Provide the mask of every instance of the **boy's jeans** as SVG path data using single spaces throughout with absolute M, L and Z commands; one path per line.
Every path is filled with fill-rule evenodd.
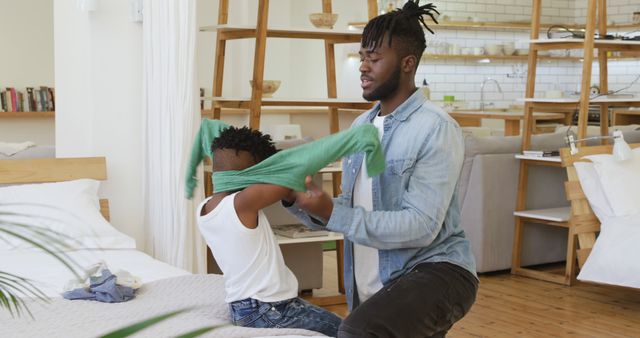
M 299 298 L 294 298 L 282 301 L 269 303 L 250 298 L 233 302 L 229 304 L 233 324 L 238 326 L 258 328 L 297 328 L 310 330 L 322 333 L 329 336 L 335 337 L 338 329 L 341 323 L 341 319 L 333 313 L 306 302 Z

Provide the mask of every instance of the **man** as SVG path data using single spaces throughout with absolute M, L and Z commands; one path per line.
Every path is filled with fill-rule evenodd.
M 343 159 L 342 195 L 333 200 L 308 180 L 308 192 L 295 194 L 295 200 L 283 203 L 306 224 L 343 233 L 345 237 L 345 288 L 351 313 L 340 327 L 337 337 L 443 337 L 453 324 L 467 313 L 474 301 L 478 285 L 474 261 L 468 241 L 459 225 L 459 209 L 456 187 L 462 164 L 464 148 L 460 129 L 456 122 L 438 107 L 429 102 L 415 86 L 415 73 L 426 44 L 421 24 L 427 27 L 422 18 L 436 9 L 431 4 L 420 6 L 418 0 L 406 2 L 403 8 L 372 19 L 364 29 L 361 46 L 361 83 L 364 98 L 370 101 L 379 100 L 375 107 L 357 118 L 352 126 L 371 123 L 378 127 L 386 162 L 384 174 L 368 178 L 362 152 Z

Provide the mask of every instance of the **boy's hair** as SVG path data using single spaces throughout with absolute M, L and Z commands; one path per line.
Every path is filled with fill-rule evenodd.
M 430 33 L 435 34 L 427 25 L 423 16 L 426 15 L 430 16 L 436 24 L 438 23 L 432 12 L 440 14 L 432 3 L 420 6 L 419 4 L 420 0 L 408 0 L 403 7 L 376 17 L 370 20 L 363 30 L 361 46 L 370 50 L 374 50 L 379 47 L 385 38 L 388 37 L 388 46 L 391 46 L 392 39 L 398 39 L 401 44 L 401 56 L 414 55 L 419 61 L 426 47 L 426 42 L 424 33 L 420 24 L 426 28 Z
M 268 134 L 263 134 L 259 131 L 244 127 L 238 128 L 231 126 L 221 132 L 219 136 L 212 141 L 211 148 L 212 152 L 218 149 L 231 149 L 236 150 L 236 154 L 240 151 L 247 151 L 252 155 L 256 163 L 258 163 L 269 157 L 277 152 L 277 150 Z

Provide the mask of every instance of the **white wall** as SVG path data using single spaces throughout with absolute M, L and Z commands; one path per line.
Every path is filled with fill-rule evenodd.
M 135 238 L 139 248 L 143 249 L 143 205 L 141 181 L 142 89 L 142 24 L 129 22 L 129 0 L 99 1 L 98 11 L 88 13 L 79 11 L 74 1 L 54 1 L 54 21 L 56 89 L 57 93 L 56 136 L 57 157 L 102 156 L 107 157 L 108 181 L 101 187 L 101 194 L 109 198 L 111 203 L 111 223 L 117 228 Z
M 13 87 L 26 94 L 25 87 L 54 86 L 53 27 L 53 0 L 0 0 L 0 32 L 2 32 L 0 59 L 0 88 Z M 37 144 L 50 145 L 54 144 L 54 118 L 39 119 L 13 118 L 11 119 L 0 119 L 0 141 L 12 141 L 17 142 L 29 140 Z

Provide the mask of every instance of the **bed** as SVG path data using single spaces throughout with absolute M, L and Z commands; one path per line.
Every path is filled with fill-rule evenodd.
M 103 260 L 112 271 L 123 269 L 139 277 L 143 284 L 132 300 L 120 303 L 104 303 L 81 300 L 70 301 L 60 297 L 60 293 L 73 274 L 50 256 L 36 248 L 14 242 L 0 241 L 0 271 L 8 272 L 31 279 L 52 300 L 47 304 L 31 299 L 25 299 L 34 318 L 25 315 L 14 319 L 6 310 L 0 309 L 0 337 L 94 337 L 157 315 L 180 309 L 193 309 L 141 332 L 135 337 L 166 337 L 179 335 L 199 328 L 214 325 L 222 327 L 208 333 L 206 337 L 304 336 L 319 336 L 314 332 L 296 329 L 254 329 L 231 326 L 229 322 L 222 275 L 194 275 L 154 259 L 142 252 L 135 249 L 135 241 L 108 224 L 109 214 L 108 200 L 98 200 L 97 189 L 99 182 L 107 179 L 105 158 L 73 158 L 63 159 L 41 158 L 24 160 L 0 160 L 0 208 L 10 206 L 13 210 L 20 210 L 11 205 L 12 201 L 28 198 L 36 207 L 43 203 L 58 203 L 69 210 L 56 210 L 56 217 L 65 217 L 69 213 L 82 224 L 82 228 L 72 227 L 73 220 L 61 225 L 64 232 L 73 237 L 74 243 L 81 243 L 82 247 L 66 251 L 68 255 L 81 266 L 87 266 Z M 93 224 L 94 217 L 96 213 L 100 219 Z
M 568 259 L 576 259 L 580 270 L 577 279 L 583 281 L 634 288 L 640 288 L 640 247 L 640 199 L 637 195 L 640 191 L 640 144 L 631 144 L 633 157 L 623 162 L 613 160 L 612 145 L 581 147 L 576 155 L 571 155 L 569 149 L 561 149 L 562 164 L 567 168 L 568 180 L 565 184 L 566 195 L 571 204 L 571 217 L 569 229 L 573 235 L 568 246 Z

